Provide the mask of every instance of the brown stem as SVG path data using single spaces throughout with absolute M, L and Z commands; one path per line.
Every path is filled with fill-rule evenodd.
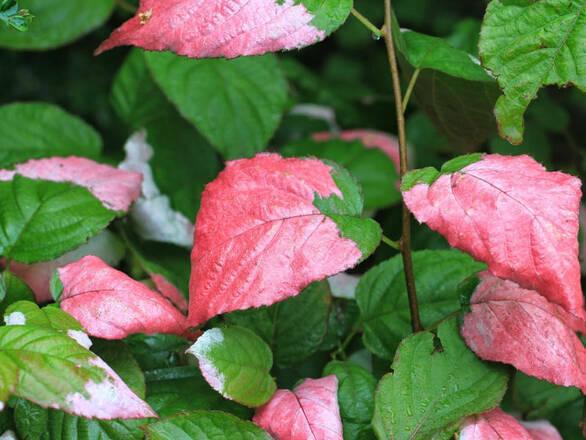
M 392 11 L 391 0 L 384 0 L 385 4 L 385 24 L 383 34 L 386 44 L 388 59 L 391 71 L 397 119 L 400 151 L 400 173 L 401 179 L 408 171 L 407 148 L 405 126 L 405 120 L 403 112 L 402 95 L 398 70 L 396 53 L 392 35 Z M 403 202 L 402 229 L 402 235 L 399 241 L 403 260 L 405 278 L 410 309 L 412 328 L 415 333 L 423 330 L 419 313 L 419 308 L 417 299 L 411 254 L 411 220 L 410 213 Z

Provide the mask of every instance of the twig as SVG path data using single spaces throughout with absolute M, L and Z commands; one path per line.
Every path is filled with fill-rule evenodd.
M 408 87 L 405 93 L 405 95 L 402 101 L 402 113 L 404 114 L 406 110 L 407 106 L 420 72 L 420 69 L 416 69 L 413 73 L 409 82 Z

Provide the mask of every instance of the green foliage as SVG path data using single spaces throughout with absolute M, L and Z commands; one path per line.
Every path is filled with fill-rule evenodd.
M 12 304 L 21 301 L 34 301 L 34 295 L 28 286 L 19 278 L 15 275 L 7 271 L 0 274 L 0 296 L 2 299 L 0 302 L 0 318 L 4 315 L 6 308 Z M 4 295 L 1 295 L 3 291 Z
M 72 184 L 28 179 L 15 174 L 13 180 L 0 182 L 0 223 L 4 226 L 0 232 L 0 255 L 27 263 L 53 259 L 83 243 L 91 236 L 96 234 L 107 226 L 117 213 L 106 208 L 85 188 Z
M 296 3 L 301 3 L 314 17 L 311 24 L 321 30 L 325 31 L 326 35 L 330 34 L 338 28 L 347 18 L 353 5 L 353 0 L 337 0 L 324 2 L 320 0 L 297 0 Z M 277 0 L 281 2 L 283 0 Z
M 19 31 L 27 31 L 33 16 L 27 9 L 20 9 L 17 0 L 2 0 L 0 3 L 0 21 L 4 22 L 7 25 Z
M 2 147 L 0 151 L 0 167 L 4 167 L 31 159 L 55 156 L 67 156 L 72 155 L 83 156 L 94 159 L 98 157 L 102 148 L 102 141 L 100 135 L 90 126 L 78 118 L 53 105 L 42 103 L 16 103 L 0 106 L 0 136 L 2 140 Z
M 287 85 L 274 56 L 270 54 L 258 57 L 242 57 L 231 60 L 219 59 L 188 59 L 169 53 L 150 52 L 145 54 L 148 66 L 155 80 L 184 117 L 194 124 L 198 129 L 222 155 L 226 160 L 244 157 L 249 157 L 263 150 L 279 124 L 286 103 Z
M 449 439 L 456 430 L 458 421 L 464 416 L 489 410 L 498 405 L 506 390 L 507 376 L 502 368 L 483 363 L 466 346 L 459 334 L 457 319 L 453 318 L 440 324 L 437 336 L 430 332 L 417 333 L 405 339 L 399 347 L 392 368 L 393 372 L 385 375 L 376 388 L 373 424 L 376 434 L 380 440 L 424 439 L 435 438 Z
M 586 16 L 583 12 L 585 6 L 583 2 L 570 0 L 540 0 L 533 2 L 521 0 L 510 1 L 492 0 L 488 5 L 482 28 L 480 43 L 480 52 L 484 65 L 495 74 L 504 93 L 496 103 L 495 112 L 501 136 L 506 138 L 513 144 L 521 144 L 523 137 L 523 116 L 527 107 L 542 86 L 549 85 L 567 86 L 574 85 L 586 92 L 586 59 L 583 48 L 583 43 L 586 38 Z

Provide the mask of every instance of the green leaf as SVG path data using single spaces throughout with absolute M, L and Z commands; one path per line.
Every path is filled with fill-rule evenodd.
M 126 344 L 121 341 L 115 341 L 95 340 L 91 348 L 91 350 L 106 362 L 120 377 L 139 398 L 144 399 L 146 394 L 145 377 L 132 353 Z
M 399 59 L 404 76 L 404 80 L 408 83 L 416 69 L 420 70 L 413 92 L 413 98 L 441 132 L 447 136 L 451 143 L 462 151 L 469 151 L 486 140 L 497 129 L 492 111 L 500 92 L 496 81 L 467 53 L 451 46 L 442 39 L 410 31 L 400 33 L 396 33 L 394 38 L 398 41 Z
M 115 77 L 110 94 L 110 102 L 119 117 L 134 130 L 138 130 L 150 122 L 159 118 L 164 117 L 174 110 L 171 104 L 154 81 L 145 61 L 144 52 L 139 49 L 132 49 Z
M 457 319 L 453 318 L 440 324 L 437 337 L 429 332 L 420 332 L 409 337 L 402 342 L 392 365 L 393 373 L 386 374 L 380 381 L 376 391 L 374 416 L 372 424 L 379 439 L 407 440 L 430 439 L 441 432 L 440 438 L 447 438 L 457 430 L 457 423 L 462 417 L 491 409 L 498 405 L 502 398 L 506 389 L 507 375 L 504 369 L 481 361 L 466 346 L 459 333 Z
M 81 8 L 77 0 L 22 0 L 20 6 L 34 12 L 35 18 L 32 22 L 27 32 L 17 32 L 5 27 L 0 27 L 0 47 L 19 50 L 45 50 L 64 45 L 92 31 L 106 21 L 114 6 L 114 0 L 86 0 Z
M 563 387 L 552 384 L 544 380 L 540 380 L 517 371 L 513 380 L 512 386 L 513 392 L 513 401 L 516 408 L 522 412 L 524 418 L 533 419 L 549 418 L 553 413 L 574 401 L 579 400 L 583 400 L 581 391 L 574 387 Z
M 7 307 L 12 304 L 18 301 L 35 301 L 34 295 L 26 283 L 12 273 L 6 271 L 0 274 L 0 285 L 5 288 L 5 296 L 0 302 L 0 316 L 3 316 Z
M 335 349 L 342 342 L 343 338 L 351 332 L 353 327 L 356 323 L 360 314 L 356 301 L 342 298 L 333 298 L 328 319 L 327 332 L 323 342 L 318 349 L 325 351 L 329 351 Z
M 0 137 L 2 141 L 2 147 L 0 151 L 0 167 L 4 167 L 33 158 L 76 155 L 94 159 L 99 156 L 102 148 L 102 141 L 99 134 L 91 127 L 79 118 L 68 113 L 54 105 L 42 103 L 14 103 L 0 107 Z
M 69 330 L 73 330 L 86 333 L 79 322 L 75 318 L 63 311 L 53 304 L 40 309 L 38 305 L 30 301 L 19 301 L 8 306 L 4 314 L 5 321 L 14 313 L 19 314 L 25 321 L 26 325 L 30 325 L 46 327 L 62 332 L 66 332 Z
M 368 218 L 361 218 L 364 200 L 362 190 L 355 177 L 335 162 L 324 160 L 322 161 L 332 167 L 330 174 L 342 194 L 342 199 L 334 194 L 324 199 L 316 193 L 313 205 L 317 207 L 321 213 L 325 214 L 336 223 L 340 232 L 340 236 L 355 241 L 363 254 L 363 259 L 367 258 L 380 244 L 382 233 L 380 226 L 376 221 Z
M 183 338 L 174 335 L 160 334 L 147 335 L 141 334 L 135 334 L 126 338 L 125 341 L 143 371 L 148 375 L 148 371 L 178 366 L 184 364 L 186 359 L 185 350 L 189 347 L 190 342 Z
M 353 4 L 353 0 L 331 0 L 327 1 L 319 0 L 299 0 L 295 3 L 302 3 L 310 14 L 314 15 L 314 17 L 310 24 L 325 32 L 326 36 L 330 34 L 338 28 L 346 19 L 350 13 Z M 282 2 L 282 0 L 278 0 L 278 2 Z
M 356 299 L 361 312 L 361 319 L 364 329 L 363 340 L 366 347 L 374 354 L 385 359 L 392 359 L 399 342 L 411 332 L 410 314 L 401 255 L 396 256 L 374 267 L 362 276 L 356 290 Z M 460 309 L 459 294 L 459 286 L 476 273 L 486 268 L 484 264 L 476 262 L 468 255 L 457 250 L 437 251 L 426 251 L 413 252 L 413 261 L 416 286 L 421 318 L 424 326 L 430 326 L 449 314 Z
M 231 415 L 222 412 L 200 411 L 173 416 L 161 421 L 148 425 L 143 428 L 148 440 L 188 440 L 192 439 L 203 440 L 271 440 L 271 437 L 263 430 L 251 422 L 245 421 Z
M 504 93 L 496 102 L 495 113 L 498 122 L 500 135 L 514 144 L 522 143 L 523 136 L 523 115 L 528 105 L 536 96 L 539 89 L 546 85 L 554 85 L 563 86 L 574 85 L 586 92 L 586 59 L 584 48 L 586 37 L 586 2 L 571 0 L 539 0 L 530 2 L 522 0 L 492 0 L 489 4 L 484 18 L 479 45 L 483 64 L 495 74 Z
M 273 357 L 270 349 L 266 343 L 253 332 L 243 327 L 230 327 L 226 328 L 214 328 L 205 332 L 187 352 L 197 357 L 200 369 L 210 386 L 227 398 L 251 407 L 260 406 L 268 401 L 276 390 L 276 383 L 269 373 L 273 363 Z
M 226 159 L 249 157 L 263 150 L 278 126 L 286 104 L 287 84 L 273 54 L 250 57 L 241 57 L 230 60 L 222 59 L 191 59 L 180 57 L 169 52 L 147 52 L 145 57 L 155 80 L 184 117 L 194 124 L 199 130 L 222 155 Z
M 288 157 L 295 156 L 314 156 L 321 159 L 327 159 L 337 162 L 355 176 L 364 191 L 364 209 L 371 210 L 386 207 L 396 203 L 401 200 L 401 196 L 396 187 L 398 177 L 395 166 L 389 157 L 379 149 L 373 148 L 367 148 L 359 141 L 346 142 L 338 138 L 323 142 L 319 142 L 308 140 L 296 142 L 285 146 L 280 152 L 284 156 Z
M 373 416 L 374 404 L 374 395 L 377 381 L 373 375 L 362 367 L 354 363 L 338 361 L 334 360 L 327 364 L 323 373 L 323 377 L 334 373 L 338 379 L 338 402 L 344 429 L 344 440 L 359 439 L 360 434 L 370 428 L 370 422 Z
M 239 417 L 250 418 L 250 409 L 234 402 L 225 399 L 210 387 L 196 367 L 192 366 L 182 366 L 180 367 L 164 368 L 151 371 L 147 374 L 147 386 L 148 392 L 147 401 L 161 417 L 167 417 L 178 413 L 199 410 L 219 410 L 231 413 Z
M 73 184 L 29 179 L 16 174 L 12 181 L 0 181 L 0 223 L 2 227 L 0 231 L 0 255 L 27 263 L 53 259 L 83 243 L 91 236 L 96 234 L 107 226 L 117 213 L 108 209 L 85 188 Z
M 326 334 L 331 297 L 326 280 L 312 283 L 296 296 L 277 303 L 269 307 L 264 306 L 230 313 L 225 315 L 225 319 L 228 324 L 249 328 L 262 337 L 272 350 L 275 361 L 280 367 L 294 366 L 310 356 L 318 350 Z
M 144 434 L 138 427 L 146 423 L 150 419 L 106 420 L 91 420 L 84 418 L 70 415 L 62 411 L 45 409 L 24 399 L 18 399 L 14 409 L 17 434 L 22 438 L 31 439 L 56 440 L 139 440 L 144 438 Z
M 0 21 L 4 22 L 8 26 L 19 31 L 27 31 L 32 20 L 33 16 L 27 9 L 21 9 L 16 0 L 3 0 L 0 4 Z

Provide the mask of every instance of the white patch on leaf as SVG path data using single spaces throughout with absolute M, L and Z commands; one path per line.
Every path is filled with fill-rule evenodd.
M 336 121 L 336 116 L 335 111 L 332 107 L 323 106 L 315 104 L 299 104 L 294 107 L 290 112 L 291 115 L 298 115 L 310 117 L 315 119 L 319 119 L 323 120 L 328 123 L 331 131 L 336 133 L 340 131 L 339 127 Z
M 331 292 L 333 296 L 338 298 L 353 299 L 355 298 L 355 291 L 361 277 L 355 275 L 351 275 L 343 272 L 327 278 L 327 279 Z
M 0 440 L 18 440 L 18 438 L 14 432 L 10 430 L 6 430 L 0 437 Z M 2 409 L 3 408 L 0 408 L 0 412 Z
M 14 325 L 25 325 L 26 323 L 26 319 L 25 315 L 21 312 L 13 312 L 3 318 L 7 326 Z
M 87 349 L 89 350 L 92 345 L 92 341 L 91 340 L 85 332 L 78 330 L 69 329 L 67 332 L 68 336 L 75 340 L 77 343 Z
M 214 347 L 223 342 L 224 336 L 220 328 L 214 328 L 207 331 L 201 336 L 197 340 L 187 351 L 198 359 L 200 369 L 204 377 L 210 386 L 217 391 L 222 394 L 224 393 L 225 384 L 226 380 L 224 375 L 218 371 L 218 370 L 211 360 L 207 357 Z
M 3 411 L 4 407 L 5 407 L 4 402 L 0 401 L 0 412 Z
M 136 232 L 145 239 L 175 244 L 184 247 L 191 248 L 193 243 L 194 225 L 181 213 L 172 209 L 169 198 L 161 193 L 154 180 L 151 167 L 148 162 L 152 158 L 154 153 L 152 148 L 146 141 L 147 132 L 143 129 L 132 135 L 124 146 L 126 157 L 124 161 L 120 163 L 119 168 L 132 171 L 139 172 L 143 175 L 142 190 L 142 195 L 130 210 L 130 215 L 136 226 Z

